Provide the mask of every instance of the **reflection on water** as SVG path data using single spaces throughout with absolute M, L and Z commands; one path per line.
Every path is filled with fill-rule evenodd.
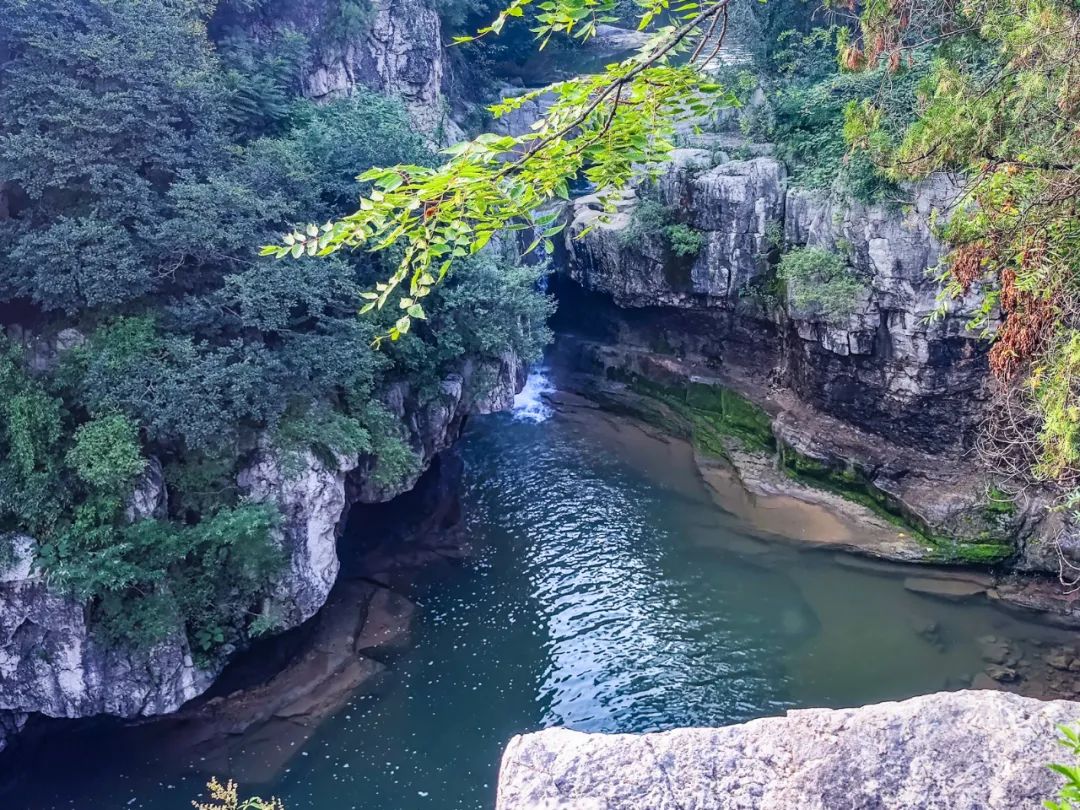
M 907 592 L 900 577 L 838 564 L 834 556 L 763 541 L 717 505 L 697 473 L 686 445 L 652 437 L 635 426 L 584 408 L 539 421 L 503 415 L 476 420 L 463 448 L 468 467 L 465 515 L 478 556 L 460 571 L 418 587 L 421 615 L 415 646 L 396 661 L 391 685 L 379 695 L 357 696 L 304 744 L 283 738 L 259 741 L 295 754 L 274 784 L 251 787 L 280 795 L 290 810 L 344 810 L 351 808 L 470 810 L 492 807 L 500 749 L 514 733 L 558 724 L 593 731 L 640 731 L 690 725 L 720 725 L 809 705 L 855 705 L 968 684 L 984 666 L 979 637 L 1051 639 L 1052 631 L 1018 622 L 984 604 L 952 604 Z M 204 779 L 190 772 L 200 764 L 157 758 L 150 748 L 126 749 L 111 739 L 96 739 L 48 763 L 7 807 L 150 808 L 159 810 L 186 809 Z

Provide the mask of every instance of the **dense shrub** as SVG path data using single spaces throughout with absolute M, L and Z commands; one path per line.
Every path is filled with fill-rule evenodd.
M 236 491 L 236 469 L 261 436 L 271 437 L 285 453 L 368 453 L 379 482 L 392 486 L 415 472 L 419 461 L 396 417 L 378 402 L 387 383 L 406 379 L 419 397 L 438 395 L 438 381 L 468 354 L 495 357 L 510 349 L 534 357 L 545 340 L 548 302 L 535 288 L 537 271 L 487 257 L 425 304 L 430 322 L 388 351 L 374 351 L 370 341 L 393 320 L 397 302 L 369 318 L 357 318 L 364 290 L 383 274 L 382 260 L 367 253 L 283 263 L 257 257 L 258 246 L 299 219 L 335 217 L 353 206 L 362 189 L 355 176 L 376 163 L 428 164 L 435 160 L 399 102 L 366 92 L 319 107 L 299 98 L 299 71 L 309 48 L 302 36 L 286 31 L 254 39 L 235 21 L 261 8 L 260 0 L 230 0 L 206 18 L 208 4 L 149 0 L 0 0 L 0 174 L 6 210 L 0 217 L 0 304 L 13 322 L 44 336 L 75 325 L 87 340 L 34 367 L 17 341 L 0 340 L 0 531 L 29 533 L 39 541 L 39 561 L 53 582 L 86 600 L 92 614 L 116 635 L 148 640 L 181 625 L 205 655 L 272 621 L 256 609 L 280 559 L 272 538 L 273 510 L 241 502 Z M 129 524 L 125 502 L 151 457 L 162 464 L 168 487 L 168 516 Z M 363 24 L 368 4 L 343 1 L 327 23 L 342 30 Z
M 839 255 L 818 247 L 806 247 L 793 250 L 781 257 L 777 272 L 778 277 L 787 284 L 788 298 L 796 308 L 805 313 L 820 316 L 829 321 L 842 321 L 854 312 L 866 288 Z
M 705 244 L 705 237 L 701 232 L 684 223 L 677 221 L 677 212 L 652 196 L 645 196 L 633 209 L 629 225 L 618 232 L 619 243 L 624 247 L 631 247 L 640 243 L 642 239 L 658 239 L 678 257 L 692 257 L 697 255 Z
M 903 196 L 900 188 L 879 170 L 865 151 L 852 151 L 844 135 L 845 108 L 870 97 L 880 100 L 881 108 L 886 111 L 883 134 L 896 141 L 917 113 L 917 89 L 929 70 L 929 62 L 920 56 L 895 74 L 882 67 L 859 73 L 841 72 L 837 66 L 835 48 L 837 28 L 821 28 L 804 35 L 790 30 L 779 37 L 780 47 L 768 56 L 769 74 L 761 80 L 768 99 L 766 105 L 748 110 L 743 126 L 754 139 L 773 142 L 797 184 L 807 187 L 838 190 L 864 202 L 899 201 Z

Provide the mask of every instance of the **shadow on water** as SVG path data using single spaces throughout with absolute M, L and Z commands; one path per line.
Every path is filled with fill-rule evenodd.
M 325 721 L 300 735 L 259 739 L 284 764 L 279 773 L 251 789 L 281 796 L 290 810 L 368 808 L 490 809 L 500 752 L 511 735 L 552 725 L 595 731 L 632 731 L 733 723 L 798 707 L 854 705 L 970 685 L 992 658 L 1037 657 L 1039 647 L 1065 638 L 1059 631 L 1024 623 L 983 603 L 946 602 L 905 590 L 903 570 L 849 564 L 851 559 L 773 541 L 722 508 L 699 476 L 689 447 L 588 407 L 554 409 L 543 401 L 544 380 L 533 379 L 515 413 L 476 419 L 465 440 L 464 531 L 475 552 L 465 564 L 424 575 L 410 587 L 419 610 L 411 647 L 389 660 L 382 688 L 349 694 Z M 206 762 L 162 755 L 164 732 L 150 725 L 137 737 L 110 727 L 44 746 L 5 808 L 187 808 L 205 779 Z

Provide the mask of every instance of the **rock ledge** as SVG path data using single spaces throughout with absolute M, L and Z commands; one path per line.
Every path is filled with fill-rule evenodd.
M 751 810 L 851 810 L 862 809 L 1018 810 L 1037 807 L 1056 792 L 1059 779 L 1045 767 L 1048 762 L 1067 761 L 1066 751 L 1056 744 L 1056 725 L 1080 719 L 1080 702 L 1036 700 L 987 690 L 932 694 L 903 701 L 842 710 L 817 709 L 790 711 L 786 717 L 767 718 L 722 728 L 697 728 L 642 735 L 589 734 L 556 728 L 513 738 L 504 753 L 499 783 L 497 810 Z

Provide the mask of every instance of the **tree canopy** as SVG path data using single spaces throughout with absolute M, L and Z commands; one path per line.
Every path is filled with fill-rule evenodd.
M 364 453 L 383 484 L 395 486 L 419 464 L 406 431 L 379 399 L 391 383 L 405 380 L 419 401 L 439 396 L 439 380 L 459 367 L 466 352 L 481 359 L 515 351 L 528 360 L 544 344 L 549 301 L 534 288 L 538 272 L 492 251 L 470 259 L 469 269 L 427 301 L 430 323 L 384 353 L 369 346 L 395 319 L 360 320 L 361 293 L 388 272 L 381 256 L 357 254 L 283 265 L 258 257 L 258 246 L 303 217 L 346 214 L 365 187 L 355 174 L 381 162 L 431 166 L 436 160 L 399 101 L 367 92 L 317 106 L 300 96 L 300 71 L 311 43 L 291 27 L 254 35 L 243 14 L 260 4 L 174 0 L 0 0 L 0 307 L 6 334 L 0 340 L 0 540 L 21 532 L 37 540 L 38 562 L 53 582 L 87 601 L 93 617 L 118 634 L 150 641 L 180 624 L 198 651 L 208 654 L 272 622 L 259 608 L 279 559 L 269 541 L 275 510 L 244 502 L 235 475 L 256 447 L 270 443 L 284 455 Z M 144 476 L 158 469 L 168 488 L 167 510 L 132 523 L 127 503 Z

